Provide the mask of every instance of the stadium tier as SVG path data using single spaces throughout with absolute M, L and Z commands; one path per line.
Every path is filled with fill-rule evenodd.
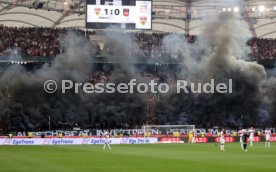
M 96 54 L 109 57 L 114 55 L 115 50 L 112 49 L 112 45 L 105 41 L 93 40 L 93 35 L 97 35 L 100 34 L 102 39 L 108 39 L 103 31 L 88 31 L 77 29 L 73 29 L 59 28 L 55 29 L 49 28 L 25 28 L 9 27 L 1 25 L 0 28 L 1 43 L 0 48 L 0 55 L 3 56 L 16 55 L 26 57 L 42 57 L 51 58 L 62 53 L 65 47 L 61 47 L 59 39 L 65 36 L 69 32 L 74 32 L 87 39 L 94 45 L 97 50 Z M 135 58 L 142 58 L 147 59 L 151 58 L 168 59 L 172 62 L 180 62 L 185 56 L 184 54 L 180 56 L 174 52 L 169 51 L 162 47 L 162 43 L 165 36 L 170 34 L 168 33 L 153 33 L 135 32 L 133 33 L 123 33 L 122 36 L 131 38 L 133 40 L 132 45 L 126 45 L 128 48 L 134 50 L 127 54 L 128 57 Z M 249 54 L 253 60 L 259 60 L 260 62 L 266 60 L 272 65 L 275 63 L 276 55 L 276 39 L 252 38 L 247 43 L 247 45 L 251 47 L 251 53 Z M 186 36 L 182 34 L 176 34 L 174 35 L 195 46 L 196 46 L 196 36 Z M 108 34 L 118 34 L 112 31 Z

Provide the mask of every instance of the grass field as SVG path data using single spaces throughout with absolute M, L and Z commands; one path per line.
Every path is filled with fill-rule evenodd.
M 220 152 L 218 145 L 211 144 L 196 144 L 192 145 L 184 144 L 163 144 L 141 145 L 112 145 L 112 150 L 102 150 L 102 145 L 43 146 L 0 146 L 0 171 L 3 172 L 88 172 L 181 172 L 186 171 L 191 172 L 195 171 L 202 172 L 215 172 L 219 171 L 228 172 L 276 172 L 276 145 L 269 148 L 265 148 L 263 143 L 255 143 L 253 148 L 249 147 L 247 152 L 241 151 L 240 144 L 236 143 L 226 144 L 226 152 Z

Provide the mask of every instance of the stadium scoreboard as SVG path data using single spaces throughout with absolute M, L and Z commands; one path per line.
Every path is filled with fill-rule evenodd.
M 97 29 L 117 28 L 128 29 L 143 29 L 148 30 L 152 28 L 152 0 L 87 0 L 86 19 L 86 28 Z

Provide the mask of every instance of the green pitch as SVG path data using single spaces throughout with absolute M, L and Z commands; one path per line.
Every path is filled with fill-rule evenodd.
M 247 152 L 241 151 L 240 144 L 236 143 L 226 144 L 226 152 L 221 152 L 218 145 L 209 143 L 211 144 L 196 144 L 192 145 L 184 144 L 163 144 L 141 145 L 112 145 L 112 150 L 102 150 L 102 145 L 43 146 L 0 146 L 0 171 L 3 172 L 185 172 L 183 171 L 191 172 L 195 171 L 202 172 L 248 172 L 276 172 L 276 144 L 272 144 L 272 148 L 265 148 L 263 143 L 255 143 L 253 148 L 249 147 Z

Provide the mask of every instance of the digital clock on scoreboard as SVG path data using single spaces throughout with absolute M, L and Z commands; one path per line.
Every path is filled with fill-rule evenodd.
M 130 29 L 151 29 L 152 25 L 152 0 L 87 0 L 86 24 L 86 28 L 97 29 L 117 28 Z

